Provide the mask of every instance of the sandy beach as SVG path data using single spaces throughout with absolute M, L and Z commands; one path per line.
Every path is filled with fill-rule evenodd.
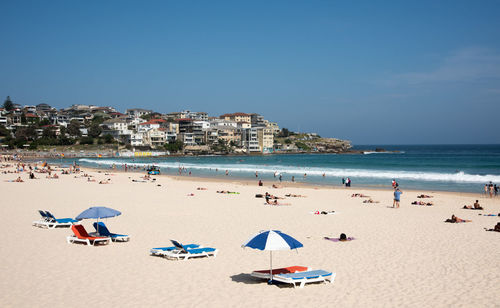
M 1 307 L 62 306 L 84 307 L 97 305 L 116 306 L 236 307 L 281 307 L 285 306 L 352 307 L 498 307 L 500 302 L 500 232 L 486 232 L 483 228 L 493 228 L 500 218 L 479 215 L 500 212 L 500 198 L 487 198 L 478 194 L 403 190 L 400 209 L 392 208 L 392 190 L 314 188 L 297 185 L 275 189 L 270 182 L 264 182 L 263 188 L 252 182 L 235 182 L 155 176 L 156 181 L 136 182 L 144 173 L 106 173 L 83 169 L 97 180 L 91 183 L 79 174 L 59 175 L 59 179 L 47 179 L 44 174 L 35 173 L 39 179 L 28 180 L 28 173 L 0 175 L 2 244 L 0 249 L 2 258 L 0 289 L 0 303 Z M 289 285 L 271 285 L 250 276 L 251 271 L 269 269 L 269 252 L 240 247 L 244 242 L 261 230 L 280 230 L 299 240 L 305 246 L 295 251 L 273 252 L 273 267 L 300 265 L 337 273 L 333 284 L 318 283 L 295 289 Z M 123 215 L 104 220 L 111 231 L 131 235 L 131 241 L 96 247 L 66 243 L 66 237 L 73 232 L 66 227 L 50 230 L 33 227 L 31 222 L 39 219 L 38 210 L 50 210 L 57 218 L 74 217 L 91 206 L 105 206 L 121 211 Z M 217 258 L 202 258 L 185 261 L 173 261 L 148 255 L 152 247 L 171 246 L 170 239 L 218 248 Z M 291 206 L 270 206 L 254 195 L 267 192 L 283 197 L 288 193 L 308 196 L 281 200 Z M 349 242 L 330 242 L 323 237 L 338 237 L 342 232 L 356 239 Z M 477 198 L 485 210 L 479 211 L 461 209 L 464 204 L 471 205 Z M 473 222 L 456 224 L 443 222 L 453 214 Z M 355 192 L 364 194 L 381 203 L 367 204 L 362 202 L 365 198 L 351 197 Z M 433 201 L 435 206 L 411 205 L 411 201 Z M 313 211 L 335 211 L 335 215 L 314 215 Z M 93 220 L 84 220 L 82 224 L 91 232 Z M 241 194 L 217 194 L 217 190 L 235 191 Z M 433 195 L 432 199 L 416 199 L 419 194 Z M 23 179 L 24 183 L 8 182 L 19 176 Z M 99 180 L 111 179 L 111 184 L 99 185 Z M 15 170 L 11 166 L 0 171 Z

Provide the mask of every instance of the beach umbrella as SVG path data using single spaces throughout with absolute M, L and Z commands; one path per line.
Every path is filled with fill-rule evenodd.
M 79 214 L 76 218 L 77 220 L 88 219 L 97 219 L 98 223 L 99 219 L 113 217 L 121 215 L 121 212 L 110 208 L 104 207 L 91 207 Z M 97 228 L 98 228 L 99 225 L 97 223 Z M 97 229 L 97 233 L 99 233 L 98 229 Z
M 280 231 L 276 230 L 270 230 L 268 231 L 262 231 L 258 234 L 254 236 L 244 244 L 241 246 L 261 250 L 266 250 L 270 251 L 270 275 L 271 279 L 268 281 L 272 284 L 272 251 L 298 249 L 304 245 L 292 237 Z

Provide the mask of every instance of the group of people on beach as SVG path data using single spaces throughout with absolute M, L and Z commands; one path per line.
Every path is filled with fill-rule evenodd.
M 485 184 L 484 187 L 484 192 L 485 196 L 488 196 L 488 194 L 490 198 L 497 197 L 498 195 L 499 186 L 497 184 L 493 184 L 490 180 L 489 184 Z

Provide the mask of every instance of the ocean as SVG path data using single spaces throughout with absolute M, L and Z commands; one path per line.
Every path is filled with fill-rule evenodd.
M 111 167 L 114 163 L 118 168 L 125 164 L 138 166 L 151 165 L 159 166 L 163 174 L 178 174 L 180 167 L 187 173 L 191 171 L 193 176 L 226 178 L 225 171 L 233 178 L 257 180 L 255 176 L 256 171 L 263 182 L 277 182 L 281 173 L 284 181 L 290 181 L 293 175 L 296 182 L 304 182 L 314 184 L 340 186 L 343 178 L 350 177 L 353 187 L 360 187 L 390 188 L 392 179 L 397 181 L 402 189 L 430 190 L 468 192 L 482 192 L 485 183 L 493 182 L 500 185 L 500 145 L 359 145 L 353 149 L 369 149 L 382 148 L 388 151 L 400 151 L 381 153 L 370 152 L 363 154 L 291 154 L 248 156 L 208 156 L 136 158 L 74 158 L 62 159 L 67 165 L 75 161 L 82 166 L 101 167 Z M 53 160 L 59 164 L 62 160 Z

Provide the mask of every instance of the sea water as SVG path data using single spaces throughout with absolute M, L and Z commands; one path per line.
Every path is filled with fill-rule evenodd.
M 500 185 L 500 145 L 359 145 L 354 149 L 368 149 L 383 148 L 388 151 L 398 152 L 381 152 L 367 151 L 363 154 L 293 154 L 237 156 L 207 156 L 128 158 L 81 158 L 63 159 L 67 164 L 74 161 L 83 166 L 108 168 L 114 165 L 118 168 L 122 168 L 124 164 L 135 166 L 155 165 L 160 167 L 163 174 L 178 174 L 181 168 L 184 175 L 191 172 L 193 176 L 248 179 L 261 180 L 266 184 L 279 182 L 279 175 L 282 174 L 282 181 L 290 181 L 294 177 L 295 182 L 325 185 L 340 186 L 343 178 L 351 178 L 352 186 L 375 187 L 390 187 L 392 179 L 396 180 L 403 189 L 458 191 L 469 192 L 482 192 L 485 183 L 493 182 Z M 225 175 L 227 169 L 229 176 Z

